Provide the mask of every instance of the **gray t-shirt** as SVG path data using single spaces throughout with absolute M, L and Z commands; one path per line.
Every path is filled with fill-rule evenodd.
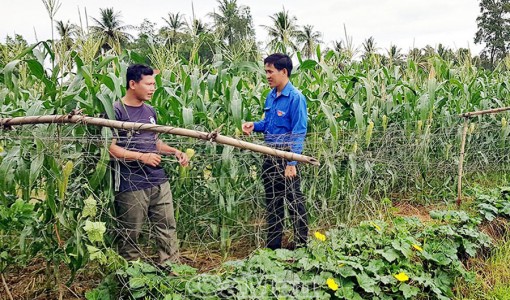
M 157 186 L 168 180 L 167 176 L 164 170 L 161 166 L 153 167 L 146 165 L 139 161 L 114 160 L 115 176 L 115 191 L 121 192 L 141 190 Z M 149 131 L 143 131 L 117 130 L 114 135 L 117 140 L 117 145 L 128 150 L 146 153 L 156 153 L 157 134 Z M 156 113 L 153 107 L 144 103 L 139 107 L 128 106 L 119 101 L 114 103 L 115 118 L 119 121 L 146 123 L 156 124 Z

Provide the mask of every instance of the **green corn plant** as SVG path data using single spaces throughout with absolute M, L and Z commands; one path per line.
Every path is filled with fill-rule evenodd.
M 317 60 L 304 60 L 299 56 L 291 81 L 308 99 L 309 126 L 304 153 L 319 158 L 322 167 L 302 166 L 303 188 L 307 196 L 311 225 L 328 225 L 354 220 L 365 213 L 376 214 L 381 199 L 393 194 L 415 195 L 433 201 L 449 199 L 455 192 L 451 188 L 459 153 L 459 112 L 506 106 L 510 95 L 507 69 L 490 72 L 479 69 L 470 60 L 452 61 L 434 57 L 424 60 L 410 57 L 402 64 L 388 64 L 376 57 L 359 62 L 347 54 L 317 49 Z M 147 59 L 128 49 L 119 55 L 98 55 L 99 41 L 89 36 L 81 36 L 67 53 L 47 41 L 32 45 L 0 65 L 0 117 L 68 113 L 77 107 L 90 116 L 104 114 L 113 118 L 113 103 L 125 94 L 125 72 L 129 63 L 149 61 L 162 72 L 156 76 L 157 88 L 150 103 L 157 109 L 160 124 L 211 131 L 221 127 L 221 134 L 262 143 L 262 134 L 244 138 L 240 133 L 241 122 L 260 120 L 265 99 L 269 92 L 261 61 L 240 61 L 241 53 L 218 49 L 211 64 L 202 62 L 198 54 L 199 42 L 191 51 L 190 59 L 186 61 L 177 50 L 155 46 Z M 101 209 L 97 221 L 108 221 L 112 192 L 108 166 L 111 131 L 107 129 L 51 125 L 20 129 L 19 139 L 9 138 L 15 134 L 2 131 L 8 138 L 0 138 L 0 200 L 7 208 L 17 197 L 26 202 L 44 197 L 34 209 L 37 222 L 31 224 L 32 232 L 41 232 L 40 237 L 30 242 L 43 250 L 49 261 L 66 263 L 74 273 L 88 264 L 88 255 L 84 228 L 85 218 L 79 218 L 86 200 L 92 193 Z M 171 178 L 179 236 L 186 246 L 213 242 L 227 255 L 236 239 L 242 236 L 259 234 L 249 225 L 263 214 L 263 196 L 259 171 L 262 157 L 210 143 L 166 136 L 162 136 L 183 149 L 190 148 L 197 152 L 190 168 L 180 168 L 170 159 L 164 165 Z M 467 172 L 474 173 L 500 158 L 508 131 L 499 118 L 479 117 L 470 133 L 466 152 Z M 73 168 L 64 168 L 71 160 Z

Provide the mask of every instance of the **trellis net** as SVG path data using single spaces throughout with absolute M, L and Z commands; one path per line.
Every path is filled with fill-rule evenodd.
M 450 202 L 456 199 L 462 125 L 460 121 L 455 124 L 434 129 L 429 124 L 411 123 L 404 126 L 391 125 L 386 128 L 375 128 L 361 132 L 357 130 L 344 130 L 334 136 L 328 131 L 307 134 L 303 153 L 321 161 L 321 166 L 299 165 L 311 229 L 323 229 L 369 217 L 376 217 L 389 202 L 401 200 L 419 203 Z M 261 166 L 264 155 L 228 146 L 171 135 L 159 135 L 164 142 L 183 151 L 193 149 L 194 154 L 189 167 L 180 167 L 175 157 L 164 157 L 161 164 L 167 172 L 172 190 L 177 228 L 182 258 L 192 261 L 225 258 L 231 254 L 241 255 L 265 246 L 265 207 L 264 190 L 261 179 Z M 112 138 L 111 129 L 80 125 L 20 125 L 0 132 L 1 159 L 0 170 L 1 199 L 7 206 L 19 197 L 36 205 L 36 209 L 49 210 L 82 226 L 86 220 L 105 221 L 107 228 L 106 241 L 113 244 L 118 232 L 113 202 L 114 197 L 111 159 L 107 151 Z M 478 120 L 471 123 L 468 130 L 464 166 L 464 186 L 473 185 L 484 178 L 488 181 L 505 179 L 510 163 L 508 152 L 508 127 Z M 152 224 L 146 223 L 143 234 L 143 255 L 148 259 L 154 256 Z M 262 134 L 249 136 L 237 136 L 241 140 L 263 144 Z M 292 225 L 287 217 L 284 241 L 292 239 Z M 90 207 L 91 199 L 98 212 L 92 216 L 85 210 Z M 56 237 L 59 243 L 65 243 L 66 235 Z

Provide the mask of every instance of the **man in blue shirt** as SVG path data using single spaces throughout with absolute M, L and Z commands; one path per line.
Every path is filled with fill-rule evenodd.
M 267 145 L 274 148 L 301 154 L 307 130 L 307 114 L 306 99 L 289 81 L 292 69 L 292 61 L 288 55 L 277 53 L 268 56 L 264 61 L 266 77 L 272 90 L 266 98 L 263 119 L 257 122 L 247 122 L 242 125 L 243 132 L 249 135 L 252 131 L 264 133 L 264 140 Z M 301 191 L 299 174 L 296 161 L 289 161 L 271 156 L 266 156 L 264 160 L 262 177 L 266 196 L 268 232 L 267 241 L 267 247 L 273 249 L 281 248 L 282 244 L 284 209 L 284 202 L 287 198 L 289 211 L 293 221 L 294 233 L 294 243 L 287 247 L 292 248 L 306 244 L 308 233 L 308 223 L 304 196 Z

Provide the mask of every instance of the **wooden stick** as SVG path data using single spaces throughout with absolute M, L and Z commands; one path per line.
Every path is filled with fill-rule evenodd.
M 0 273 L 2 281 L 3 284 L 7 294 L 10 300 L 13 300 L 13 298 L 12 294 L 11 294 L 7 284 L 3 273 Z
M 462 189 L 462 185 L 463 165 L 466 139 L 468 127 L 469 118 L 467 116 L 464 121 L 464 124 L 462 136 L 461 147 L 459 160 L 458 179 L 458 192 L 457 205 L 459 208 L 461 203 Z
M 499 108 L 486 110 L 471 112 L 464 113 L 459 115 L 459 117 L 463 117 L 467 118 L 479 115 L 488 114 L 497 113 L 505 111 L 510 110 L 510 107 L 502 107 L 504 108 Z
M 70 114 L 71 115 L 60 115 L 32 116 L 8 118 L 0 118 L 0 127 L 8 128 L 15 125 L 36 124 L 54 124 L 52 123 L 65 124 L 70 123 L 101 126 L 112 128 L 136 131 L 147 131 L 191 137 L 208 141 L 213 141 L 222 144 L 253 151 L 269 155 L 280 157 L 290 161 L 297 161 L 314 165 L 320 165 L 319 161 L 315 158 L 290 152 L 280 150 L 239 140 L 221 135 L 216 132 L 210 133 L 168 126 L 144 123 L 130 122 L 125 122 L 107 119 L 90 117 Z

